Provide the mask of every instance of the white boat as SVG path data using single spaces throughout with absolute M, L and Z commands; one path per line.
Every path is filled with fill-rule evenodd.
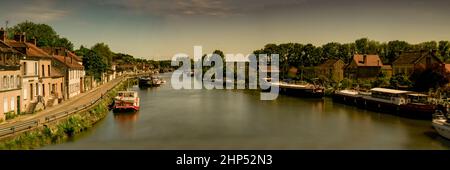
M 439 112 L 433 116 L 432 125 L 437 132 L 442 136 L 448 139 L 450 139 L 450 122 L 448 118 L 445 114 L 443 114 L 440 112 Z
M 112 108 L 114 112 L 119 112 L 138 111 L 140 108 L 140 104 L 139 106 L 140 100 L 139 96 L 138 98 L 138 93 L 135 91 L 119 91 L 117 96 L 114 99 L 114 103 L 113 108 Z

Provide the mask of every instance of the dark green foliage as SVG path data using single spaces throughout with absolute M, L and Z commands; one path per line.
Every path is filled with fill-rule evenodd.
M 37 41 L 37 46 L 63 47 L 64 47 L 70 50 L 73 50 L 73 43 L 71 42 L 66 38 L 62 37 L 56 33 L 56 31 L 50 26 L 46 24 L 39 24 L 28 21 L 27 21 L 20 23 L 8 29 L 9 37 L 13 38 L 14 34 L 17 33 L 22 34 L 20 33 L 25 33 L 27 39 L 35 38 Z

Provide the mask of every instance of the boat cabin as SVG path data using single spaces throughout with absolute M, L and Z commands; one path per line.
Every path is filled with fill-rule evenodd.
M 412 93 L 407 95 L 407 102 L 410 103 L 427 103 L 428 101 L 428 95 L 416 93 Z
M 393 89 L 381 88 L 373 88 L 369 91 L 371 91 L 371 97 L 379 99 L 387 100 L 392 103 L 395 104 L 399 105 L 402 104 L 406 104 L 407 102 L 407 94 L 411 93 L 410 92 L 410 91 L 397 90 Z
M 138 96 L 137 92 L 133 91 L 119 91 L 117 97 L 124 98 L 136 98 Z

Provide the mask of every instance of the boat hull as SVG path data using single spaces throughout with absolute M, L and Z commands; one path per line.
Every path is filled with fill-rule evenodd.
M 113 112 L 116 113 L 122 113 L 135 112 L 139 111 L 140 107 L 138 106 L 129 106 L 127 107 L 113 107 Z
M 289 96 L 305 97 L 312 98 L 320 98 L 324 97 L 324 93 L 322 89 L 322 91 L 317 91 L 314 89 L 305 89 L 287 88 L 280 88 L 280 94 L 286 95 Z
M 139 80 L 138 84 L 140 88 L 141 87 L 157 87 L 161 85 L 162 84 L 154 83 L 150 83 L 148 82 L 152 80 Z
M 332 100 L 335 102 L 336 102 L 348 105 L 357 106 L 358 106 L 358 101 L 360 101 L 361 96 L 353 96 L 347 95 L 336 93 L 335 92 L 332 96 Z
M 349 105 L 355 106 L 362 109 L 369 110 L 377 112 L 386 113 L 408 118 L 426 120 L 431 120 L 434 112 L 435 114 L 436 108 L 434 105 L 418 104 L 414 104 L 410 103 L 406 104 L 398 105 L 391 103 L 382 102 L 361 97 L 362 96 L 355 96 L 345 95 L 337 93 L 334 93 L 332 97 L 333 101 L 344 104 Z
M 445 120 L 433 120 L 432 125 L 437 132 L 442 136 L 448 139 L 450 139 L 450 126 L 446 125 Z

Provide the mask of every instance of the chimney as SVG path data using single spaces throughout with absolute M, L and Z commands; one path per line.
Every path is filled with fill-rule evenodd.
M 22 34 L 22 42 L 26 42 L 26 33 L 24 31 Z
M 6 42 L 7 35 L 6 30 L 2 29 L 4 28 L 2 26 L 0 29 L 0 40 L 4 42 L 5 40 Z
M 367 55 L 365 55 L 367 54 L 363 55 L 363 64 L 367 64 Z
M 14 36 L 14 40 L 18 42 L 22 41 L 21 40 L 21 36 L 22 38 L 21 34 L 15 33 Z

